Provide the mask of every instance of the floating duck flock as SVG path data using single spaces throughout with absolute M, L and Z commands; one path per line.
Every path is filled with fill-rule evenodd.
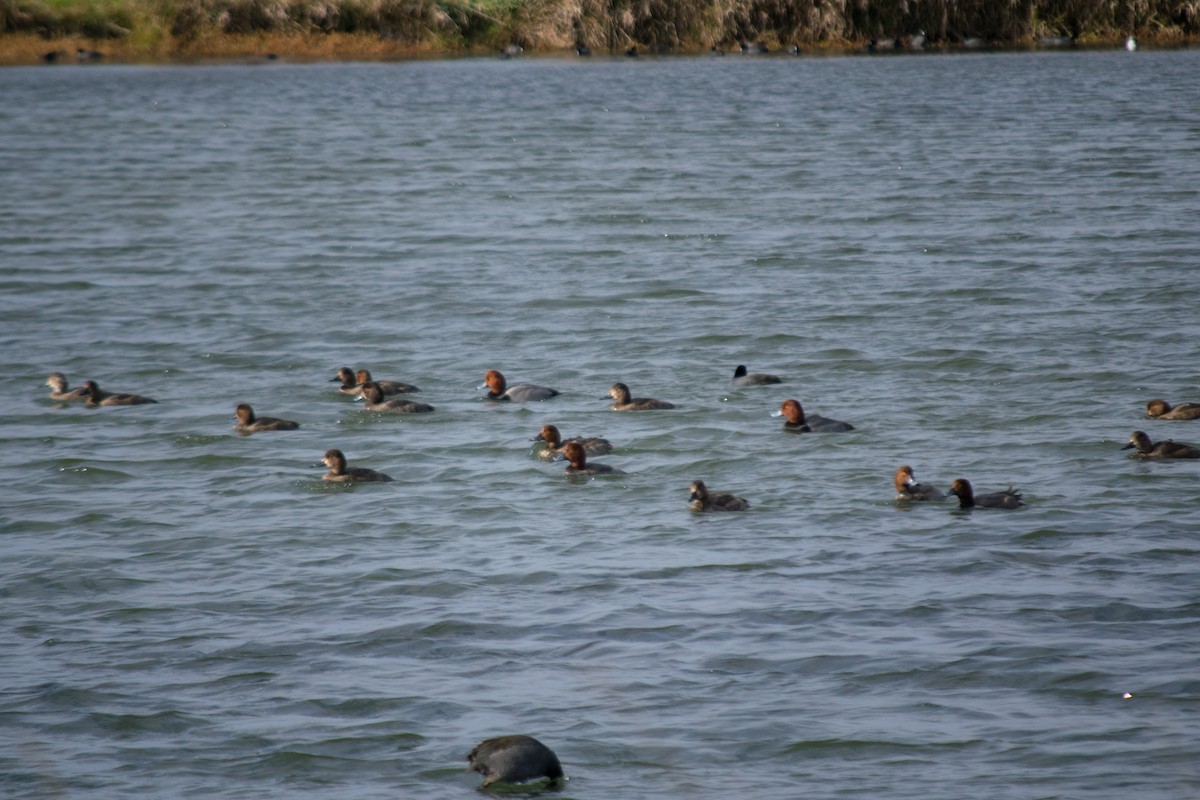
M 564 771 L 556 754 L 540 741 L 528 735 L 507 735 L 484 740 L 467 755 L 468 768 L 482 774 L 484 786 L 541 780 L 552 788 L 564 781 Z M 904 504 L 947 501 L 952 495 L 958 499 L 960 509 L 1018 509 L 1024 505 L 1021 493 L 1010 485 L 1003 490 L 979 494 L 965 477 L 953 480 L 945 492 L 933 484 L 919 482 L 911 465 L 901 465 L 894 473 L 895 502 Z M 369 370 L 342 367 L 331 381 L 339 383 L 338 391 L 363 402 L 363 408 L 372 413 L 435 413 L 434 406 L 397 397 L 422 391 L 406 382 L 374 379 Z M 564 439 L 556 425 L 544 424 L 532 441 L 542 443 L 537 457 L 552 462 L 566 461 L 567 476 L 624 475 L 621 469 L 588 459 L 613 453 L 614 445 L 606 438 L 577 436 Z M 95 380 L 86 380 L 80 388 L 71 389 L 65 376 L 55 371 L 46 380 L 52 402 L 83 402 L 90 408 L 156 404 L 157 400 L 139 395 L 104 391 Z M 480 387 L 487 402 L 544 402 L 561 394 L 553 388 L 527 383 L 509 385 L 501 371 L 488 370 Z M 783 431 L 792 434 L 847 432 L 855 429 L 852 424 L 806 412 L 799 401 L 790 397 L 771 415 L 784 417 Z M 1155 442 L 1144 431 L 1134 431 L 1123 449 L 1134 449 L 1132 457 L 1142 459 L 1200 459 L 1200 448 L 1168 439 Z M 324 481 L 339 483 L 392 482 L 392 477 L 372 469 L 350 465 L 341 449 L 329 448 L 322 458 Z M 748 511 L 750 501 L 730 492 L 711 490 L 698 478 L 688 488 L 688 506 L 697 513 Z M 258 416 L 249 404 L 236 405 L 234 429 L 242 434 L 299 429 L 296 421 Z M 617 382 L 609 390 L 612 411 L 664 411 L 676 408 L 673 403 L 653 398 L 636 398 L 626 384 Z M 1200 420 L 1200 403 L 1184 403 L 1173 406 L 1160 398 L 1148 401 L 1145 414 L 1149 420 L 1180 421 Z M 784 380 L 772 374 L 748 373 L 745 366 L 738 365 L 730 382 L 733 388 L 782 384 Z

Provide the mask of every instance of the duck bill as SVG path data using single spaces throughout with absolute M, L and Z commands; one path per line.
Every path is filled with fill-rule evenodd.
M 1130 442 L 1120 449 L 1122 449 L 1122 450 L 1135 448 L 1137 446 L 1134 442 Z

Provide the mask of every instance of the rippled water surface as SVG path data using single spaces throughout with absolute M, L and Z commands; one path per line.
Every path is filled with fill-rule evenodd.
M 462 756 L 486 735 L 531 732 L 556 749 L 571 778 L 558 796 L 584 798 L 1192 798 L 1200 791 L 1200 461 L 1137 462 L 1120 449 L 1133 431 L 1200 444 L 1200 423 L 1143 420 L 1147 399 L 1200 402 L 1196 271 L 1200 266 L 1200 51 L 894 57 L 460 61 L 392 64 L 38 68 L 0 70 L 0 376 L 3 502 L 0 509 L 0 795 L 15 798 L 477 797 Z M 1028 504 L 1017 512 L 895 505 L 890 475 L 904 462 L 938 486 L 964 476 L 984 491 L 1017 485 Z M 531 454 L 533 434 L 548 423 L 613 440 L 619 476 L 574 480 Z M 340 365 L 418 384 L 435 414 L 371 415 L 328 382 Z M 159 399 L 159 405 L 94 410 L 49 402 L 42 381 L 54 371 Z M 561 389 L 561 397 L 531 406 L 482 403 L 476 388 L 488 368 Z M 793 436 L 769 415 L 786 397 L 857 426 L 851 433 Z M 396 478 L 392 484 L 327 485 L 315 464 L 329 447 Z M 696 478 L 751 499 L 750 513 L 704 516 L 687 510 L 687 486 Z M 615 380 L 678 405 L 675 411 L 617 415 L 601 399 Z M 230 417 L 237 402 L 302 422 L 298 431 L 235 436 Z M 730 389 L 736 364 L 784 376 L 782 386 Z

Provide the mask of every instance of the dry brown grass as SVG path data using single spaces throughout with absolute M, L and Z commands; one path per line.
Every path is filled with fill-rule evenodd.
M 128 62 L 264 57 L 270 54 L 289 59 L 391 59 L 466 53 L 494 53 L 512 43 L 530 52 L 568 51 L 577 46 L 617 54 L 632 46 L 643 52 L 697 52 L 757 41 L 774 51 L 794 43 L 806 48 L 860 47 L 871 38 L 907 37 L 924 30 L 933 46 L 950 46 L 972 36 L 998 44 L 1019 44 L 1046 35 L 1071 35 L 1085 43 L 1116 42 L 1132 31 L 1144 44 L 1193 42 L 1200 38 L 1200 0 L 847 0 L 0 0 L 0 65 L 38 63 L 49 52 L 61 53 L 60 62 L 76 61 L 76 50 L 103 52 L 105 60 Z

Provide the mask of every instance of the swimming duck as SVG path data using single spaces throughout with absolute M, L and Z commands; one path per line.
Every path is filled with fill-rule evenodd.
M 1200 449 L 1194 446 L 1181 443 L 1176 443 L 1171 440 L 1152 442 L 1149 436 L 1141 431 L 1136 431 L 1131 435 L 1129 443 L 1121 449 L 1127 449 L 1136 448 L 1136 452 L 1131 456 L 1138 458 L 1200 458 Z
M 330 380 L 330 382 L 340 382 L 341 386 L 338 387 L 338 391 L 345 394 L 358 395 L 360 392 L 355 372 L 351 369 L 347 367 L 341 367 L 337 372 L 336 377 Z
M 132 394 L 110 393 L 102 391 L 94 381 L 89 380 L 84 382 L 83 388 L 88 394 L 87 406 L 89 407 L 149 404 L 157 403 L 157 401 L 147 397 Z
M 731 386 L 738 387 L 756 385 L 781 384 L 782 380 L 777 375 L 758 373 L 747 373 L 747 368 L 743 365 L 738 365 L 735 370 L 734 375 L 731 381 Z
M 563 445 L 562 456 L 570 463 L 565 472 L 569 475 L 625 474 L 622 471 L 605 464 L 595 463 L 588 463 L 586 459 L 586 452 L 582 444 L 576 441 L 568 441 Z
M 61 373 L 56 372 L 49 375 L 44 385 L 50 387 L 51 391 L 49 396 L 51 400 L 60 401 L 86 401 L 90 398 L 88 391 L 81 386 L 70 390 L 65 376 Z
M 414 385 L 402 382 L 386 380 L 374 380 L 369 370 L 361 369 L 354 375 L 359 386 L 367 383 L 374 382 L 385 396 L 400 394 L 419 393 L 420 389 Z
M 750 505 L 745 499 L 728 493 L 710 493 L 702 479 L 691 483 L 689 500 L 691 508 L 696 511 L 741 511 L 749 509 Z
M 947 497 L 942 491 L 932 485 L 917 483 L 911 466 L 905 465 L 898 468 L 894 477 L 894 482 L 897 493 L 895 499 L 901 501 L 938 501 L 943 500 Z
M 840 432 L 854 430 L 854 426 L 847 423 L 813 414 L 807 416 L 798 400 L 788 399 L 783 402 L 779 411 L 773 413 L 772 416 L 785 416 L 785 430 L 798 433 L 809 432 Z
M 618 411 L 633 411 L 663 409 L 675 409 L 674 405 L 666 401 L 648 398 L 632 398 L 628 386 L 619 382 L 612 385 L 609 391 L 609 395 L 614 401 L 611 410 Z
M 560 780 L 564 775 L 560 762 L 553 751 L 535 738 L 525 735 L 508 735 L 484 740 L 468 754 L 469 769 L 480 773 L 484 777 L 483 786 L 488 786 L 494 783 L 517 783 L 536 778 L 548 778 L 552 783 Z
M 238 423 L 234 426 L 239 432 L 246 433 L 286 430 L 294 430 L 300 427 L 298 423 L 293 421 L 269 417 L 257 417 L 249 404 L 238 404 L 235 413 Z
M 1172 406 L 1162 399 L 1153 399 L 1147 403 L 1147 416 L 1154 419 L 1175 420 L 1191 420 L 1200 419 L 1200 403 L 1183 403 L 1176 406 Z
M 965 479 L 956 479 L 951 484 L 950 493 L 956 495 L 960 502 L 960 508 L 967 509 L 974 507 L 991 508 L 1016 509 L 1023 505 L 1020 492 L 1014 491 L 1011 485 L 1004 491 L 975 496 L 971 484 Z
M 384 400 L 384 394 L 377 383 L 369 381 L 360 386 L 360 396 L 364 401 L 364 410 L 376 412 L 411 413 L 424 413 L 433 412 L 435 408 L 428 404 L 397 399 L 389 400 Z
M 543 426 L 534 441 L 544 441 L 547 446 L 538 453 L 541 458 L 548 459 L 563 455 L 564 442 L 556 426 L 547 424 Z M 598 437 L 590 437 L 586 438 L 579 436 L 566 441 L 576 442 L 583 446 L 585 455 L 590 456 L 601 455 L 609 453 L 613 450 L 612 444 L 606 439 Z
M 484 382 L 480 389 L 487 388 L 486 398 L 495 401 L 505 401 L 522 402 L 547 400 L 560 394 L 557 390 L 539 385 L 524 383 L 508 386 L 504 375 L 496 370 L 489 370 L 485 373 Z
M 343 453 L 338 449 L 328 449 L 321 462 L 330 469 L 321 478 L 326 481 L 347 483 L 356 482 L 389 482 L 393 480 L 390 476 L 368 468 L 347 466 L 346 459 Z

